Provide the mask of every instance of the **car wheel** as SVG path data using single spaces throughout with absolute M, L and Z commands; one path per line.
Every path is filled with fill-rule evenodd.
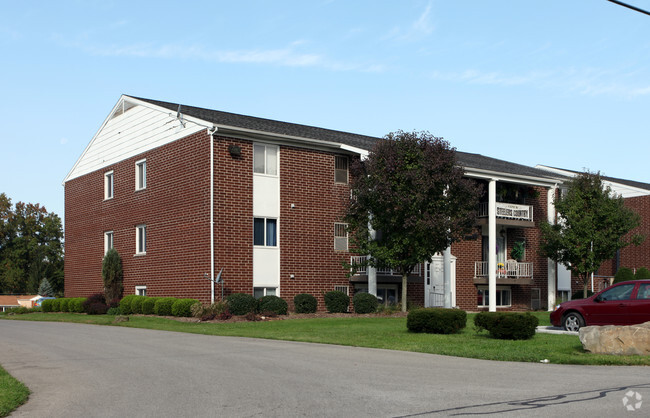
M 585 325 L 583 317 L 579 313 L 575 312 L 570 312 L 564 316 L 562 323 L 565 330 L 569 331 L 576 332 Z

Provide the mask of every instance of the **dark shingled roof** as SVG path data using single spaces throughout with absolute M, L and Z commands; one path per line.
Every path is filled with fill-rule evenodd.
M 243 115 L 190 106 L 181 104 L 181 113 L 191 116 L 219 125 L 256 130 L 258 131 L 325 141 L 351 146 L 367 150 L 371 150 L 374 144 L 380 138 L 315 127 Z M 457 158 L 460 165 L 466 168 L 474 168 L 510 174 L 546 178 L 554 178 L 563 179 L 564 176 L 554 174 L 547 171 L 485 156 L 457 151 Z M 177 112 L 179 104 L 131 96 L 136 99 L 156 105 Z

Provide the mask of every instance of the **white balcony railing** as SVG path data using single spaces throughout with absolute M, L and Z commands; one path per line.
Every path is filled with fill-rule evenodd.
M 521 262 L 510 260 L 505 263 L 498 263 L 496 272 L 497 278 L 533 278 L 533 263 Z M 475 277 L 488 277 L 489 275 L 488 261 L 477 261 L 475 264 Z
M 366 260 L 366 256 L 351 256 L 350 264 L 356 268 L 356 275 L 367 275 L 367 267 L 361 264 Z M 391 275 L 398 276 L 401 274 L 398 272 L 387 268 L 377 267 L 377 275 Z M 411 275 L 421 275 L 421 264 L 417 264 L 411 273 Z
M 498 202 L 496 204 L 496 216 L 499 218 L 503 218 L 520 220 L 533 221 L 533 206 Z M 479 203 L 478 217 L 488 217 L 488 203 Z

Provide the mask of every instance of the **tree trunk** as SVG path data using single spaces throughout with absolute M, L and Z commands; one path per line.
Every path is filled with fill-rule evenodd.
M 408 275 L 403 273 L 402 278 L 402 294 L 401 298 L 402 312 L 406 312 L 407 310 L 407 281 Z

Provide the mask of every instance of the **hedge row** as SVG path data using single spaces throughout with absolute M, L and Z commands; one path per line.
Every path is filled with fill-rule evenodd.
M 480 312 L 474 318 L 474 322 L 477 332 L 487 330 L 492 337 L 499 339 L 522 340 L 532 338 L 535 334 L 539 322 L 537 318 L 529 313 L 497 312 Z
M 84 313 L 83 302 L 87 299 L 83 297 L 77 298 L 66 298 L 50 299 L 46 299 L 41 302 L 41 308 L 42 312 L 63 312 Z
M 270 295 L 255 299 L 251 294 L 237 293 L 229 295 L 226 299 L 227 305 L 230 313 L 234 315 L 245 315 L 251 313 L 273 313 L 279 315 L 286 315 L 288 312 L 288 305 L 285 300 L 277 296 Z
M 407 329 L 412 332 L 421 333 L 448 334 L 457 333 L 466 326 L 467 319 L 467 315 L 465 311 L 459 309 L 437 308 L 422 308 L 409 311 L 407 318 Z

